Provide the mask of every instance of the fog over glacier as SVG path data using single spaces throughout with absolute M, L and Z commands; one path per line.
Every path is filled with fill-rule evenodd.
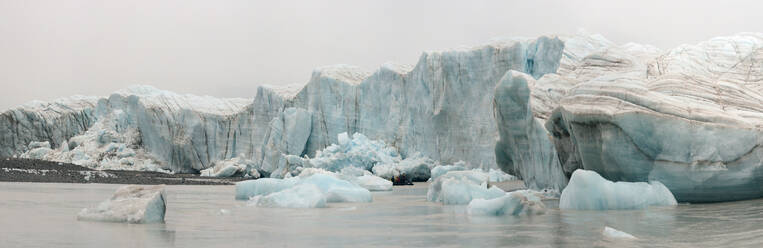
M 760 31 L 763 24 L 759 1 L 638 1 L 627 3 L 600 0 L 580 2 L 564 1 L 529 2 L 525 1 L 320 1 L 228 1 L 224 3 L 205 1 L 96 1 L 92 0 L 62 1 L 0 1 L 0 71 L 0 109 L 4 110 L 35 99 L 47 101 L 76 94 L 105 96 L 134 84 L 149 84 L 175 92 L 224 97 L 254 97 L 260 84 L 307 83 L 314 67 L 341 63 L 357 65 L 371 72 L 387 61 L 414 65 L 422 51 L 448 49 L 463 45 L 474 46 L 496 37 L 536 36 L 552 34 L 573 34 L 583 29 L 591 33 L 600 33 L 617 44 L 632 42 L 654 45 L 662 49 L 669 49 L 683 43 L 694 44 L 712 37 L 730 35 L 744 31 Z

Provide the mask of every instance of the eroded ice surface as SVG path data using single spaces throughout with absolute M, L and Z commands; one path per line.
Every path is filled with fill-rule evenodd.
M 112 197 L 102 202 L 96 207 L 82 209 L 77 216 L 77 220 L 91 221 L 114 222 L 139 223 L 150 223 L 163 222 L 164 220 L 166 205 L 163 185 L 155 186 L 133 185 L 127 185 L 117 189 Z
M 516 191 L 510 192 L 503 196 L 491 199 L 475 199 L 470 202 L 467 207 L 467 214 L 474 216 L 483 216 L 522 215 L 536 215 L 545 213 L 545 206 L 541 200 L 543 196 L 542 193 L 531 190 L 520 190 Z
M 677 201 L 669 190 L 662 183 L 655 181 L 649 183 L 641 182 L 614 182 L 606 180 L 597 173 L 593 171 L 578 169 L 573 174 L 568 185 L 562 192 L 559 205 L 560 209 L 601 210 L 642 209 L 651 206 L 666 206 L 677 205 Z
M 452 171 L 435 179 L 429 186 L 427 194 L 427 200 L 433 202 L 441 202 L 447 205 L 463 205 L 468 204 L 474 199 L 492 199 L 502 196 L 506 193 L 499 188 L 494 186 L 488 187 L 488 181 L 489 177 L 485 172 L 465 171 Z

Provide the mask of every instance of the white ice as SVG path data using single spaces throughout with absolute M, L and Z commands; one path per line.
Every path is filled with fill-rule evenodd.
M 651 206 L 662 206 L 677 205 L 677 202 L 673 195 L 662 183 L 655 181 L 649 183 L 641 182 L 614 182 L 606 180 L 597 173 L 593 171 L 579 169 L 574 172 L 568 184 L 562 192 L 559 205 L 560 209 L 599 210 L 641 209 Z
M 435 202 L 441 202 L 447 205 L 466 205 L 474 199 L 492 199 L 502 196 L 506 193 L 499 188 L 494 186 L 488 188 L 488 177 L 486 173 L 470 171 L 452 171 L 435 179 L 429 186 L 427 194 L 428 201 Z
M 260 207 L 277 208 L 322 208 L 327 206 L 327 201 L 326 197 L 316 185 L 310 184 L 302 184 L 277 192 L 265 195 L 255 196 L 248 203 L 248 205 Z
M 78 220 L 112 222 L 143 223 L 149 223 L 164 222 L 166 206 L 163 185 L 154 186 L 132 185 L 127 185 L 119 188 L 110 199 L 104 201 L 94 208 L 86 208 L 80 211 L 77 217 Z

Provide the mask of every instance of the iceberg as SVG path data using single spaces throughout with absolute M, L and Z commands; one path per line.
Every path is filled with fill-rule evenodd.
M 151 223 L 164 222 L 166 207 L 164 185 L 153 186 L 131 185 L 127 185 L 118 188 L 112 197 L 100 203 L 97 207 L 91 208 L 86 208 L 79 212 L 76 219 L 87 221 L 116 222 L 137 223 Z
M 622 231 L 606 226 L 605 226 L 602 232 L 602 233 L 605 238 L 618 240 L 616 239 L 625 240 L 633 240 L 637 239 L 636 237 L 632 235 Z
M 372 197 L 370 191 L 364 188 L 345 180 L 340 179 L 334 175 L 326 174 L 316 174 L 300 180 L 299 184 L 311 184 L 317 186 L 323 194 L 325 194 L 327 202 L 372 202 Z
M 672 193 L 662 183 L 655 181 L 649 183 L 641 182 L 614 182 L 606 180 L 597 173 L 593 171 L 578 169 L 573 174 L 568 185 L 562 192 L 559 205 L 560 209 L 595 210 L 611 210 L 634 209 L 642 209 L 651 206 L 668 206 L 677 205 L 677 202 Z
M 327 201 L 326 197 L 316 185 L 310 184 L 301 184 L 284 190 L 269 194 L 256 196 L 249 200 L 248 205 L 253 206 L 271 208 L 322 208 L 327 207 Z
M 253 180 L 248 180 L 235 183 L 235 190 L 236 192 L 235 199 L 242 200 L 247 200 L 255 196 L 271 194 L 292 187 L 297 184 L 299 178 L 293 177 L 295 178 L 280 179 L 268 178 L 264 178 Z
M 439 177 L 429 185 L 427 193 L 427 200 L 433 202 L 441 202 L 447 205 L 463 205 L 468 204 L 474 199 L 492 199 L 502 196 L 506 193 L 496 186 L 488 187 L 488 177 L 486 173 L 467 171 L 451 171 Z
M 381 190 L 388 190 L 383 187 L 383 183 L 365 177 L 369 176 L 354 177 L 337 174 L 320 169 L 309 168 L 312 170 L 303 170 L 299 176 L 282 179 L 266 178 L 244 181 L 236 183 L 236 200 L 249 200 L 249 205 L 261 207 L 308 208 L 326 207 L 326 203 L 345 202 L 372 202 L 372 196 L 369 190 L 355 182 L 363 182 L 368 187 Z M 391 182 L 381 179 L 389 183 L 391 189 Z
M 537 215 L 545 213 L 545 206 L 541 200 L 543 196 L 542 193 L 530 190 L 520 190 L 516 191 L 510 192 L 503 196 L 491 199 L 475 199 L 470 202 L 467 207 L 467 214 L 474 216 L 479 216 L 526 215 Z

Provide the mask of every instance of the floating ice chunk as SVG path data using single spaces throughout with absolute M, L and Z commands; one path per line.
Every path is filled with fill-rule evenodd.
M 429 185 L 427 196 L 428 201 L 439 202 L 450 205 L 467 204 L 474 199 L 492 199 L 505 195 L 504 191 L 497 187 L 487 187 L 488 177 L 486 173 L 470 171 L 451 171 L 439 177 Z
M 614 239 L 634 240 L 638 238 L 628 233 L 606 226 L 605 227 L 602 232 L 605 238 Z
M 354 184 L 348 181 L 340 179 L 334 175 L 326 174 L 315 174 L 301 180 L 299 184 L 312 184 L 318 187 L 326 196 L 326 202 L 372 202 L 372 197 L 369 190 Z
M 275 208 L 321 208 L 326 207 L 327 198 L 315 184 L 301 184 L 284 190 L 263 196 L 262 195 L 253 197 L 247 204 L 251 206 Z
M 166 206 L 163 185 L 152 186 L 134 185 L 126 185 L 118 189 L 111 198 L 102 202 L 95 208 L 86 208 L 79 212 L 77 220 L 112 222 L 147 223 L 163 222 L 165 214 Z
M 536 215 L 545 213 L 545 206 L 541 201 L 542 193 L 530 190 L 520 190 L 507 193 L 506 195 L 492 199 L 475 199 L 470 202 L 467 208 L 468 215 L 485 216 L 517 215 Z
M 579 169 L 574 171 L 568 185 L 563 189 L 560 200 L 560 209 L 599 210 L 634 209 L 641 209 L 651 206 L 659 206 L 678 205 L 673 195 L 662 183 L 655 181 L 649 183 L 641 182 L 614 182 L 606 180 L 597 173 L 593 171 Z
M 293 186 L 298 182 L 299 178 L 295 177 L 293 178 L 284 179 L 264 178 L 253 180 L 242 181 L 236 183 L 236 199 L 241 200 L 247 200 L 254 196 L 271 194 L 289 188 Z
M 435 166 L 435 167 L 431 169 L 431 176 L 430 181 L 434 181 L 438 177 L 443 175 L 450 171 L 462 171 L 466 170 L 464 161 L 460 161 L 452 165 L 443 165 Z
M 360 186 L 371 191 L 391 191 L 393 187 L 392 181 L 373 175 L 362 175 L 364 176 L 357 177 L 354 182 Z

